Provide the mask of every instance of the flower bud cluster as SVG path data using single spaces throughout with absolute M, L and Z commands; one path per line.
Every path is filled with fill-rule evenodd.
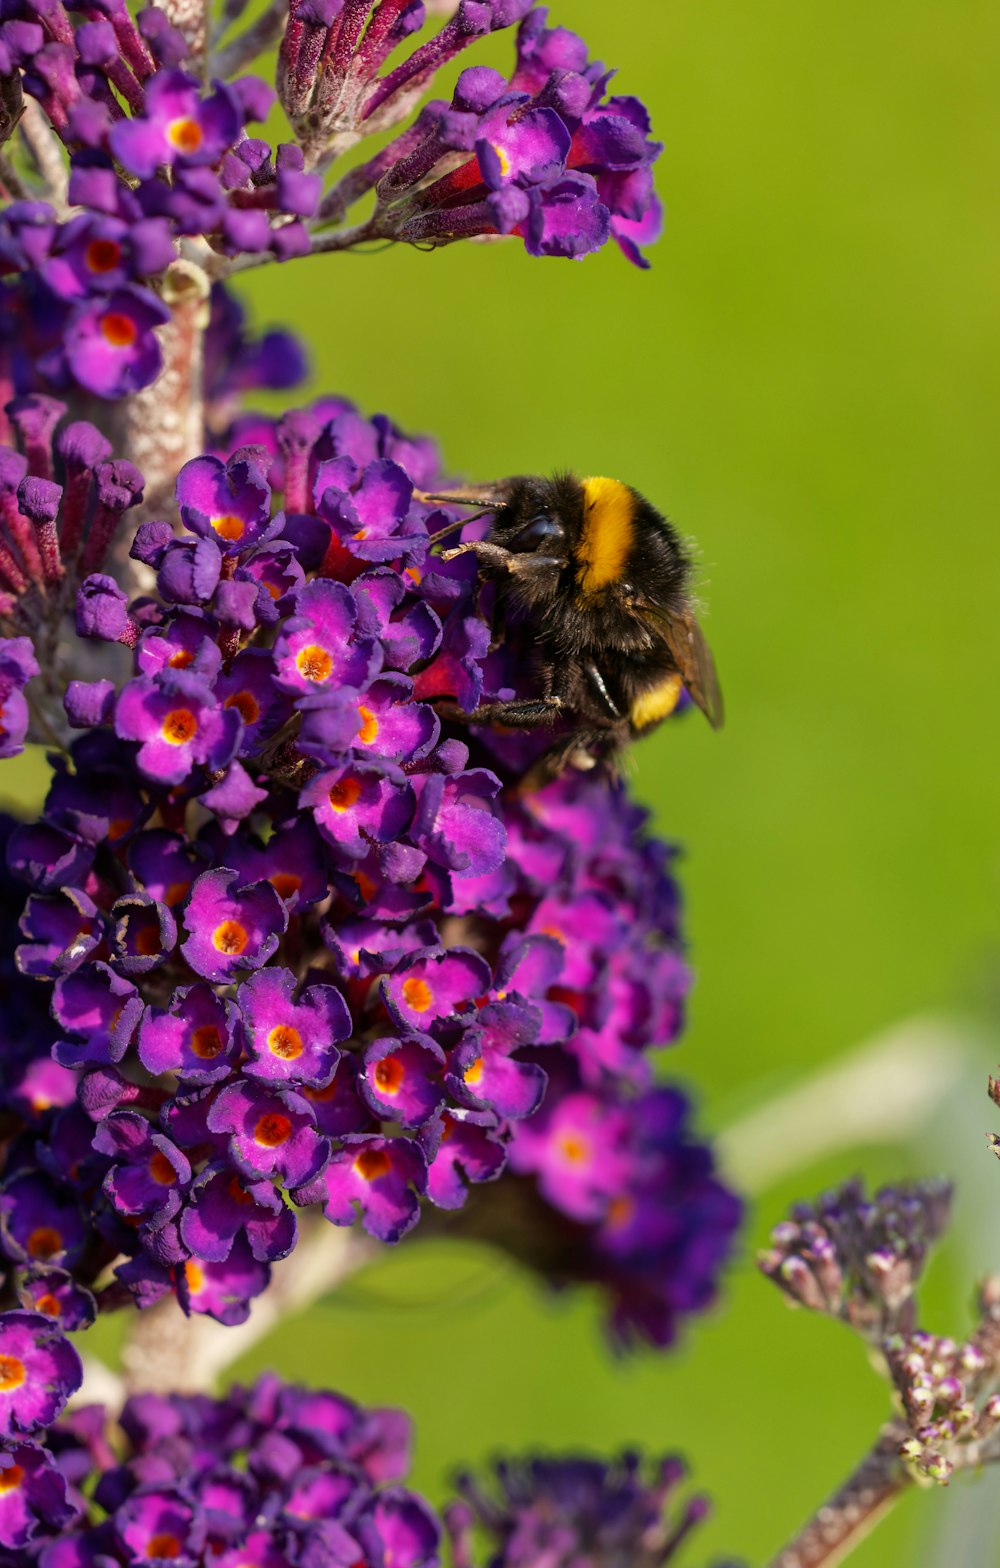
M 687 987 L 668 852 L 645 839 L 642 815 L 605 776 L 568 773 L 540 790 L 517 792 L 522 747 L 443 723 L 440 711 L 502 696 L 528 661 L 515 636 L 491 653 L 488 598 L 469 556 L 442 562 L 433 541 L 452 516 L 420 498 L 437 471 L 433 448 L 334 400 L 231 437 L 179 473 L 176 496 L 186 534 L 153 520 L 139 526 L 132 551 L 155 575 L 156 593 L 130 602 L 111 576 L 90 572 L 76 594 L 77 648 L 107 669 L 65 686 L 63 721 L 79 733 L 57 764 L 42 820 L 7 828 L 8 918 L 20 923 L 3 1092 L 13 1131 L 0 1197 L 0 1244 L 28 1288 L 61 1288 L 81 1320 L 129 1292 L 143 1305 L 172 1290 L 187 1309 L 236 1323 L 297 1239 L 297 1209 L 318 1207 L 328 1220 L 394 1243 L 416 1225 L 424 1205 L 449 1214 L 495 1182 L 497 1197 L 470 1207 L 470 1222 L 510 1244 L 495 1205 L 523 1190 L 563 1235 L 556 1278 L 597 1280 L 608 1293 L 616 1333 L 666 1343 L 681 1316 L 707 1303 L 739 1217 L 739 1205 L 713 1175 L 710 1151 L 691 1139 L 684 1097 L 652 1086 L 650 1049 L 677 1036 Z
M 931 1247 L 948 1226 L 952 1187 L 946 1182 L 935 1180 L 886 1187 L 867 1199 L 861 1182 L 856 1179 L 821 1197 L 815 1204 L 796 1204 L 790 1218 L 772 1231 L 771 1246 L 759 1256 L 759 1266 L 796 1304 L 842 1319 L 877 1346 L 890 1334 L 909 1332 L 913 1328 L 914 1293 Z
M 573 1568 L 585 1562 L 589 1568 L 658 1568 L 672 1561 L 692 1531 L 709 1513 L 709 1501 L 699 1495 L 677 1509 L 673 1496 L 686 1475 L 684 1463 L 674 1455 L 645 1467 L 639 1454 L 627 1451 L 610 1463 L 582 1456 L 497 1461 L 489 1489 L 469 1474 L 458 1479 L 459 1500 L 445 1510 L 445 1524 L 451 1538 L 455 1568 L 474 1568 L 476 1531 L 482 1532 L 490 1545 L 492 1568 Z

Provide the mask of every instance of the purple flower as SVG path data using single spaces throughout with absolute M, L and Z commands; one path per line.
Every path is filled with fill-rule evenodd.
M 300 794 L 301 805 L 312 809 L 316 824 L 325 838 L 349 859 L 360 859 L 365 856 L 371 843 L 383 843 L 402 835 L 413 817 L 413 797 L 411 787 L 401 775 L 372 765 L 355 765 L 317 772 Z
M 82 1367 L 75 1349 L 44 1313 L 12 1311 L 0 1314 L 0 1432 L 7 1441 L 15 1435 L 28 1434 L 50 1425 L 82 1382 Z
M 225 1259 L 214 1261 L 195 1258 L 188 1259 L 178 1272 L 177 1289 L 180 1302 L 185 1311 L 209 1315 L 228 1327 L 244 1322 L 249 1314 L 251 1301 L 265 1290 L 270 1280 L 269 1266 L 255 1258 L 245 1237 L 238 1235 Z
M 128 683 L 120 693 L 114 728 L 122 739 L 140 742 L 137 763 L 144 775 L 168 785 L 183 782 L 194 767 L 201 764 L 219 769 L 231 760 L 238 745 L 243 724 L 236 710 L 217 707 L 211 690 L 196 676 L 184 669 L 166 670 L 156 681 L 142 676 Z
M 468 1185 L 495 1180 L 504 1170 L 506 1162 L 505 1148 L 497 1135 L 497 1121 L 491 1114 L 462 1110 L 445 1110 L 425 1132 L 424 1142 L 429 1161 L 428 1168 L 427 1195 L 436 1206 L 447 1209 L 460 1209 L 466 1201 Z
M 40 672 L 30 639 L 23 637 L 11 638 L 0 638 L 0 759 L 16 755 L 22 750 L 29 721 L 28 706 L 22 691 L 29 679 Z
M 378 1039 L 366 1048 L 363 1068 L 359 1081 L 361 1093 L 373 1112 L 408 1128 L 423 1126 L 440 1107 L 444 1098 L 444 1088 L 441 1080 L 445 1054 L 433 1039 L 423 1034 L 402 1039 Z
M 220 982 L 231 980 L 242 969 L 258 969 L 273 955 L 287 923 L 287 914 L 281 900 L 270 883 L 262 882 L 240 887 L 238 872 L 226 869 L 204 872 L 194 884 L 184 912 L 184 922 L 188 935 L 181 949 L 190 966 L 205 979 Z
M 189 168 L 215 163 L 237 138 L 243 118 L 232 90 L 219 86 L 209 98 L 200 98 L 197 80 L 176 69 L 159 72 L 145 85 L 144 114 L 131 120 L 121 120 L 111 129 L 110 140 L 113 154 L 131 173 L 148 179 L 162 166 Z
M 197 1568 L 204 1528 L 199 1513 L 179 1488 L 140 1487 L 115 1511 L 116 1532 L 133 1561 L 161 1563 L 165 1560 L 177 1564 L 179 1568 Z
M 356 604 L 348 590 L 341 584 L 320 580 L 308 584 L 295 595 L 295 614 L 287 623 L 275 646 L 276 679 L 291 692 L 297 694 L 325 688 L 333 690 L 342 685 L 361 686 L 371 677 L 378 663 L 376 646 L 367 638 L 353 639 Z
M 278 1091 L 253 1082 L 237 1082 L 223 1089 L 212 1105 L 206 1122 L 210 1131 L 229 1134 L 229 1156 L 237 1170 L 253 1181 L 267 1177 L 276 1178 L 290 1186 L 305 1186 L 316 1177 L 326 1161 L 327 1145 L 316 1133 L 314 1115 L 307 1101 L 289 1090 Z
M 42 1448 L 26 1443 L 16 1443 L 0 1455 L 0 1544 L 19 1553 L 41 1531 L 60 1530 L 71 1522 L 78 1510 L 69 1498 L 66 1480 L 47 1452 Z
M 224 553 L 241 552 L 268 539 L 277 530 L 270 517 L 270 487 L 267 482 L 267 467 L 264 451 L 248 448 L 225 463 L 214 457 L 198 457 L 186 463 L 178 476 L 176 488 L 177 503 L 185 526 L 203 537 L 213 539 Z
M 114 1161 L 104 1180 L 103 1189 L 116 1210 L 124 1216 L 149 1220 L 159 1227 L 176 1214 L 191 1179 L 191 1166 L 186 1156 L 170 1140 L 150 1126 L 144 1117 L 130 1112 L 114 1112 L 101 1123 L 95 1135 L 94 1146 Z
M 198 984 L 175 991 L 167 1010 L 148 1007 L 140 1025 L 137 1042 L 138 1056 L 144 1067 L 155 1076 L 174 1071 L 190 1083 L 206 1083 L 228 1077 L 238 1050 L 236 1035 L 236 1003 L 219 998 L 210 985 Z
M 275 1083 L 322 1085 L 330 1080 L 340 1056 L 335 1044 L 348 1038 L 352 1029 L 351 1016 L 341 994 L 333 986 L 315 985 L 306 988 L 298 1002 L 293 1001 L 297 978 L 288 970 L 269 967 L 250 977 L 240 989 L 239 1004 L 243 1020 L 245 1046 L 250 1058 L 245 1071 L 255 1077 Z
M 426 1162 L 417 1144 L 405 1138 L 347 1136 L 341 1149 L 334 1152 L 321 1176 L 296 1194 L 296 1202 L 322 1202 L 325 1216 L 337 1225 L 353 1225 L 356 1205 L 366 1230 L 382 1242 L 396 1242 L 416 1224 L 419 1217 L 419 1194 L 426 1188 Z
M 71 372 L 84 388 L 104 398 L 118 398 L 155 380 L 162 366 L 161 349 L 152 329 L 169 321 L 169 312 L 154 294 L 145 289 L 131 286 L 121 288 L 74 313 L 66 327 L 65 352 Z
M 226 1166 L 210 1163 L 195 1181 L 181 1220 L 181 1235 L 185 1244 L 200 1262 L 219 1262 L 229 1257 L 237 1237 L 244 1235 L 254 1258 L 263 1262 L 274 1261 L 287 1255 L 296 1243 L 296 1217 L 268 1181 L 244 1182 Z
M 446 951 L 429 949 L 405 956 L 395 974 L 386 977 L 383 982 L 383 996 L 391 1015 L 401 1027 L 429 1030 L 437 1023 L 449 1023 L 460 1010 L 468 1013 L 473 1000 L 488 989 L 491 978 L 489 968 L 478 954 L 466 949 L 457 948 Z

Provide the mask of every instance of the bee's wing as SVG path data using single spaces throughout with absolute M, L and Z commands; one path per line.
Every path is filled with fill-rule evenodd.
M 721 728 L 724 717 L 723 701 L 713 657 L 705 637 L 692 612 L 686 608 L 664 616 L 661 623 L 665 639 L 685 685 L 693 700 L 706 716 L 713 728 Z

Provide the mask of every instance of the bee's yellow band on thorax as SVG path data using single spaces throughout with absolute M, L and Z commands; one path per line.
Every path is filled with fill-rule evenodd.
M 621 579 L 632 545 L 635 497 L 632 491 L 619 481 L 604 477 L 589 477 L 580 482 L 584 498 L 584 518 L 578 550 L 580 564 L 577 579 L 584 593 L 593 593 Z
M 633 727 L 639 731 L 667 717 L 675 709 L 683 688 L 682 677 L 677 673 L 672 673 L 664 678 L 657 686 L 639 695 L 633 703 L 629 715 Z

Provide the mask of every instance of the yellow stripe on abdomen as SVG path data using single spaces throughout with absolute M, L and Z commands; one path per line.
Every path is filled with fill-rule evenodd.
M 633 492 L 619 481 L 604 477 L 589 477 L 580 482 L 584 498 L 584 518 L 578 552 L 580 563 L 576 579 L 585 594 L 595 592 L 621 579 L 633 542 L 633 524 L 636 500 Z
M 667 676 L 656 686 L 638 696 L 632 704 L 629 715 L 632 726 L 639 731 L 667 717 L 675 709 L 683 688 L 682 677 L 676 672 Z

